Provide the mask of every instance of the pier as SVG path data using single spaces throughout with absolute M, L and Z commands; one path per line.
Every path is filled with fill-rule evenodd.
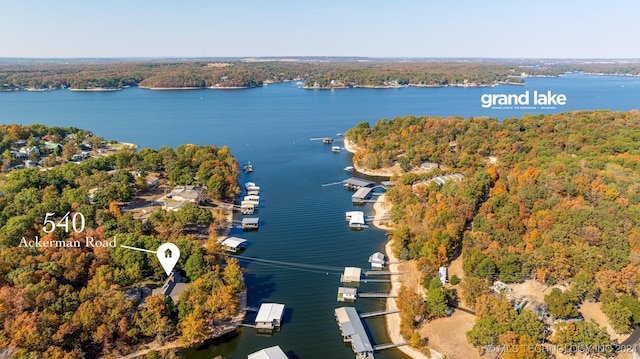
M 386 315 L 392 314 L 399 313 L 399 310 L 395 310 L 393 311 L 380 311 L 364 313 L 360 314 L 360 318 L 363 319 L 371 317 Z
M 368 292 L 370 293 L 364 292 L 366 293 L 360 293 L 359 292 L 358 297 L 363 298 L 397 298 L 397 295 L 392 295 L 388 293 L 382 292 Z

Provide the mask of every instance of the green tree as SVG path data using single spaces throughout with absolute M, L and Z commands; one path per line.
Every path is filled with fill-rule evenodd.
M 465 301 L 466 305 L 473 309 L 476 305 L 476 299 L 481 296 L 489 292 L 486 280 L 481 278 L 473 277 L 465 277 L 461 284 L 462 293 L 462 297 Z
M 205 272 L 207 271 L 208 267 L 204 259 L 204 249 L 200 248 L 194 250 L 187 260 L 184 268 L 187 276 L 192 281 L 201 276 Z
M 509 329 L 509 325 L 504 323 L 499 323 L 494 317 L 488 317 L 477 320 L 474 324 L 471 330 L 466 333 L 467 341 L 475 347 L 482 346 L 497 345 L 500 336 L 506 333 Z
M 527 335 L 537 343 L 542 341 L 544 334 L 544 325 L 538 318 L 534 313 L 529 310 L 523 309 L 518 315 L 511 325 L 512 331 L 519 335 Z
M 426 300 L 426 306 L 427 314 L 433 318 L 446 316 L 448 309 L 448 295 L 439 278 L 436 277 L 431 279 L 429 283 L 429 287 L 427 291 Z
M 630 309 L 624 306 L 618 301 L 613 301 L 602 305 L 602 310 L 607 316 L 614 330 L 618 333 L 625 333 L 629 331 L 631 327 L 632 319 L 633 314 Z
M 552 315 L 556 318 L 563 318 L 574 317 L 578 315 L 578 311 L 576 307 L 576 303 L 572 301 L 570 297 L 567 293 L 563 293 L 559 288 L 553 288 L 551 292 L 544 298 L 545 302 L 548 306 L 549 312 Z

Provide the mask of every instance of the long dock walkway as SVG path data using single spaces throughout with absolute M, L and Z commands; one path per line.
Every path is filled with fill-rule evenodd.
M 393 272 L 386 270 L 372 270 L 370 271 L 365 271 L 364 274 L 366 276 L 387 275 L 401 275 L 407 273 L 405 272 Z
M 362 298 L 397 298 L 397 295 L 393 295 L 388 293 L 382 292 L 368 292 L 370 293 L 364 292 L 366 293 L 358 293 L 358 296 Z
M 406 343 L 398 343 L 400 344 L 388 343 L 390 344 L 386 344 L 376 345 L 374 347 L 374 351 L 380 351 L 382 350 L 394 348 L 402 346 L 407 345 Z
M 378 311 L 372 312 L 362 313 L 358 316 L 363 319 L 371 317 L 379 316 L 384 315 L 399 313 L 399 310 L 395 310 L 393 311 Z

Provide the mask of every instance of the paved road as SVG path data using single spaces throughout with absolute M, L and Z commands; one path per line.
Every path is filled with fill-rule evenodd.
M 638 343 L 640 339 L 640 326 L 636 325 L 632 334 L 625 340 L 620 344 L 624 346 L 629 346 Z

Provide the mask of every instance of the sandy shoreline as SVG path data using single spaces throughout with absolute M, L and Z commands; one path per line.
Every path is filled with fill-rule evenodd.
M 424 169 L 417 167 L 407 172 L 402 170 L 399 164 L 395 164 L 394 166 L 381 168 L 375 170 L 365 169 L 358 165 L 353 163 L 355 170 L 360 173 L 371 176 L 386 177 L 392 178 L 391 177 L 405 173 L 409 173 L 420 174 L 427 173 L 432 171 L 432 169 Z M 344 146 L 345 150 L 349 152 L 354 154 L 358 151 L 358 147 L 345 138 L 344 141 Z
M 393 170 L 389 169 L 369 170 L 363 168 L 355 163 L 353 163 L 355 170 L 360 173 L 371 176 L 387 177 L 391 177 L 396 174 Z M 344 138 L 344 146 L 345 150 L 351 153 L 355 154 L 358 149 L 355 144 L 351 143 L 348 139 Z
M 389 337 L 393 343 L 397 344 L 406 342 L 400 333 L 400 313 L 385 315 L 386 326 Z M 380 218 L 389 214 L 392 205 L 386 201 L 385 194 L 378 197 L 373 206 L 374 218 Z M 388 240 L 385 246 L 385 254 L 389 261 L 389 270 L 392 272 L 398 272 L 398 260 L 394 255 L 392 249 L 392 241 Z M 428 359 L 428 356 L 409 346 L 405 345 L 397 348 L 402 352 L 414 359 Z M 385 311 L 393 311 L 397 310 L 396 298 L 386 298 Z M 390 226 L 384 224 L 378 219 L 371 223 L 377 228 L 388 231 L 392 229 Z M 401 285 L 397 282 L 392 282 L 390 292 L 393 295 L 397 295 Z

